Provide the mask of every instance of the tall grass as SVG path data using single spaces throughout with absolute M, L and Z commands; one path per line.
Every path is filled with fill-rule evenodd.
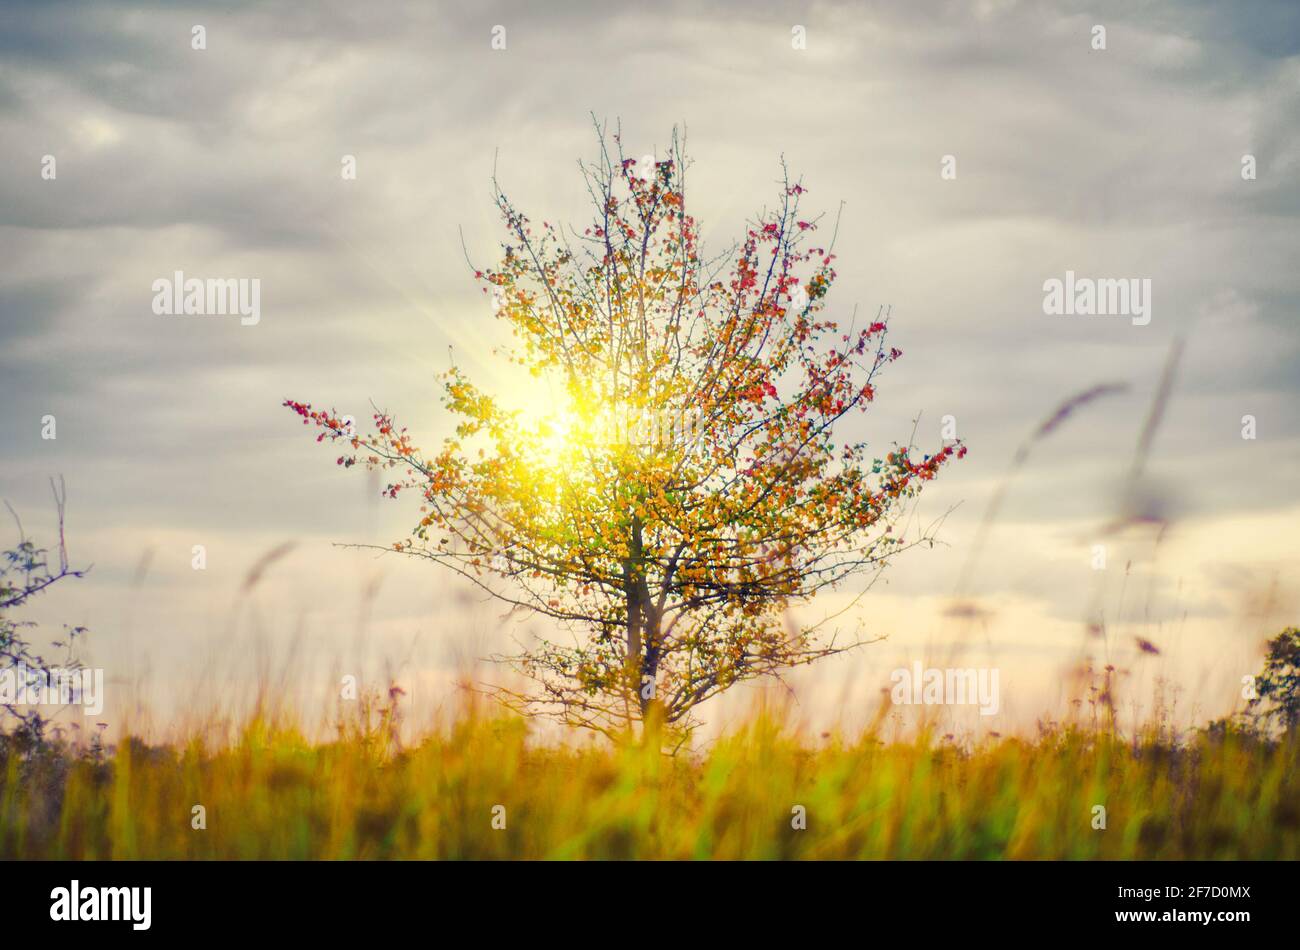
M 1295 740 L 1272 743 L 1232 730 L 1175 744 L 1156 734 L 1124 741 L 1105 732 L 1069 728 L 1047 732 L 1034 741 L 1006 738 L 963 749 L 926 738 L 886 745 L 870 732 L 811 743 L 800 739 L 776 716 L 761 713 L 702 753 L 671 756 L 643 747 L 536 745 L 523 721 L 468 711 L 403 750 L 383 728 L 341 728 L 337 741 L 313 744 L 299 731 L 259 717 L 218 748 L 200 741 L 153 747 L 131 739 L 102 755 L 64 747 L 27 752 L 5 746 L 0 766 L 0 857 L 7 859 L 1049 859 L 1300 859 L 1300 788 Z M 194 829 L 194 806 L 205 808 L 206 828 Z M 1105 829 L 1094 828 L 1098 804 L 1106 808 Z M 806 829 L 795 829 L 797 805 L 806 813 Z
M 1114 667 L 1107 661 L 1099 680 L 1086 643 L 1076 710 L 1068 725 L 1041 726 L 1037 738 L 991 736 L 972 746 L 925 728 L 908 740 L 885 742 L 877 728 L 809 741 L 780 713 L 762 711 L 706 748 L 669 756 L 654 747 L 539 742 L 526 721 L 468 706 L 412 743 L 400 740 L 395 692 L 386 707 L 370 700 L 325 743 L 281 713 L 252 714 L 232 735 L 224 731 L 228 711 L 219 710 L 189 738 L 158 746 L 131 737 L 112 747 L 62 741 L 27 743 L 0 732 L 0 859 L 1300 859 L 1300 737 L 1271 741 L 1222 719 L 1215 729 L 1177 736 L 1159 715 L 1135 736 L 1119 734 Z M 970 596 L 970 581 L 1011 481 L 1036 446 L 1084 406 L 1123 387 L 1101 384 L 1067 399 L 1023 442 L 985 512 L 957 586 L 951 616 L 959 618 L 951 662 L 982 609 Z M 1135 453 L 1117 526 L 1149 523 L 1152 515 L 1133 508 L 1136 486 L 1169 393 L 1180 350 L 1175 343 Z M 290 546 L 281 544 L 258 561 L 240 590 L 246 596 Z M 1089 621 L 1087 633 L 1108 647 L 1106 621 Z M 1143 654 L 1160 653 L 1156 644 L 1136 637 Z

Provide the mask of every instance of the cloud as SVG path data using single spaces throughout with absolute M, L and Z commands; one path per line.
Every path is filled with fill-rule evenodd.
M 382 529 L 402 535 L 406 514 L 369 506 L 365 479 L 339 473 L 278 404 L 289 395 L 365 416 L 372 401 L 397 411 L 427 445 L 442 431 L 435 380 L 451 348 L 479 374 L 499 372 L 489 344 L 500 335 L 463 259 L 490 260 L 499 235 L 487 183 L 494 166 L 510 196 L 535 217 L 585 223 L 588 210 L 575 162 L 595 149 L 590 114 L 621 123 L 630 154 L 662 150 L 674 124 L 684 124 L 695 160 L 687 188 L 707 239 L 722 247 L 774 192 L 781 156 L 810 185 L 809 202 L 833 217 L 842 199 L 836 306 L 893 307 L 895 340 L 907 354 L 889 373 L 866 431 L 881 448 L 917 428 L 922 445 L 936 445 L 939 419 L 953 413 L 972 454 L 933 488 L 933 511 L 956 505 L 952 531 L 969 530 L 1003 475 L 1012 452 L 1054 404 L 1098 382 L 1129 382 L 1131 394 L 1092 406 L 1036 451 L 1008 498 L 1007 521 L 1050 533 L 1064 523 L 1105 523 L 1171 339 L 1187 337 L 1185 364 L 1152 461 L 1190 519 L 1213 520 L 1259 510 L 1291 510 L 1300 428 L 1296 423 L 1300 218 L 1300 12 L 1287 4 L 1103 4 L 1085 17 L 1021 3 L 815 3 L 799 14 L 809 48 L 790 49 L 791 16 L 780 3 L 612 7 L 608 4 L 393 6 L 383 17 L 341 0 L 323 4 L 9 3 L 0 12 L 0 256 L 0 492 L 28 512 L 45 508 L 46 475 L 64 473 L 80 526 L 113 541 L 89 552 L 114 577 L 125 577 L 159 530 L 325 541 Z M 150 312 L 151 282 L 179 270 L 197 277 L 259 277 L 264 319 L 254 328 L 216 317 L 160 317 Z M 1070 270 L 1085 275 L 1152 279 L 1153 323 L 1044 315 L 1041 284 Z M 1031 593 L 1058 614 L 1078 603 L 1066 572 L 1050 571 Z M 1258 416 L 1260 440 L 1240 439 L 1242 414 Z M 41 416 L 58 416 L 58 441 L 40 439 Z M 992 574 L 987 588 L 1024 592 L 1020 581 Z M 1107 26 L 1107 50 L 1089 49 L 1093 23 Z M 183 599 L 171 604 L 178 630 L 194 619 Z M 190 49 L 193 24 L 207 27 L 207 50 Z M 1258 179 L 1240 178 L 1244 153 L 1258 158 Z M 957 180 L 939 178 L 942 156 L 956 157 Z M 488 45 L 495 24 L 507 27 L 506 51 Z M 44 155 L 57 157 L 57 179 L 39 177 Z M 357 180 L 341 179 L 343 156 L 356 157 Z M 1015 535 L 998 540 L 1011 564 Z M 256 558 L 252 541 L 231 556 Z

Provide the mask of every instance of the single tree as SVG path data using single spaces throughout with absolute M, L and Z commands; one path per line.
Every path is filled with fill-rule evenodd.
M 860 645 L 864 640 L 828 629 L 833 618 L 801 625 L 790 608 L 859 575 L 874 575 L 896 551 L 932 539 L 924 530 L 908 541 L 896 525 L 910 498 L 964 447 L 954 442 L 918 459 L 909 444 L 872 458 L 864 443 L 837 434 L 837 424 L 872 405 L 880 372 L 902 354 L 885 343 L 888 314 L 843 327 L 823 313 L 835 273 L 833 244 L 815 245 L 820 219 L 800 217 L 804 186 L 783 176 L 777 206 L 751 222 L 739 244 L 712 259 L 701 252 L 698 223 L 686 210 L 684 149 L 675 131 L 667 161 L 624 158 L 620 135 L 600 131 L 600 158 L 580 165 L 594 205 L 595 219 L 583 232 L 530 222 L 491 181 L 508 234 L 499 266 L 473 271 L 515 338 L 502 355 L 564 395 L 554 412 L 520 411 L 476 387 L 456 365 L 445 374 L 443 403 L 459 424 L 434 454 L 423 453 L 387 411 L 374 412 L 374 434 L 362 436 L 335 413 L 290 400 L 284 404 L 348 449 L 337 463 L 391 470 L 385 494 L 418 493 L 422 516 L 410 537 L 392 546 L 396 551 L 442 563 L 520 611 L 549 616 L 573 641 L 544 638 L 503 659 L 534 682 L 534 689 L 497 691 L 513 707 L 617 735 L 651 722 L 689 726 L 695 706 L 739 682 L 772 675 Z

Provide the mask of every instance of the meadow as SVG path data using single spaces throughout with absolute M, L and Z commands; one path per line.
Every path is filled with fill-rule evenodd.
M 301 731 L 269 717 L 253 718 L 226 740 L 155 746 L 128 739 L 111 748 L 54 743 L 23 751 L 10 736 L 0 750 L 0 859 L 1300 859 L 1300 776 L 1295 739 L 1274 743 L 1235 729 L 1193 733 L 1176 741 L 1156 731 L 1127 739 L 1096 728 L 1050 728 L 1034 739 L 997 738 L 966 746 L 920 734 L 912 741 L 885 743 L 871 730 L 855 736 L 800 737 L 775 714 L 758 713 L 742 728 L 698 750 L 669 755 L 649 746 L 536 743 L 521 719 L 470 709 L 401 748 L 381 714 L 365 725 L 340 725 L 334 741 L 310 742 Z

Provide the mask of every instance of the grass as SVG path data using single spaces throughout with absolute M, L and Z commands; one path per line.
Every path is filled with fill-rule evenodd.
M 1051 731 L 1032 741 L 1004 737 L 965 749 L 924 739 L 885 745 L 870 733 L 809 744 L 769 715 L 756 715 L 747 726 L 697 754 L 670 757 L 641 747 L 536 745 L 521 720 L 468 712 L 403 750 L 394 747 L 382 729 L 341 728 L 337 741 L 315 744 L 293 729 L 254 718 L 229 743 L 152 746 L 130 739 L 107 751 L 56 745 L 21 753 L 12 741 L 0 746 L 0 859 L 1300 859 L 1300 789 L 1296 741 L 1267 742 L 1243 733 L 1199 734 L 1177 745 L 1155 734 L 1130 740 L 1073 728 Z M 1093 829 L 1095 805 L 1106 808 L 1106 829 Z M 206 828 L 193 828 L 195 805 L 205 808 Z M 806 830 L 792 828 L 797 805 L 806 812 Z M 493 828 L 494 807 L 504 806 L 504 828 Z

